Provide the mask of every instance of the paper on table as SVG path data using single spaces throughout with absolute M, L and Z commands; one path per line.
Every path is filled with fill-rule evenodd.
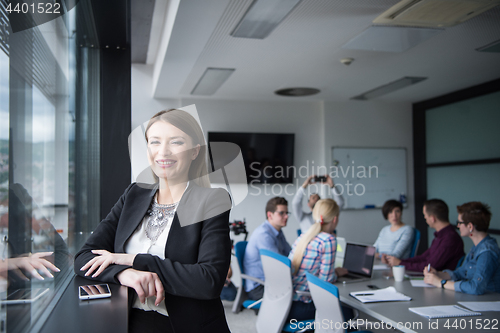
M 401 293 L 397 292 L 395 288 L 391 286 L 383 289 L 362 291 L 356 292 L 351 292 L 350 295 L 363 303 L 377 302 L 398 301 L 410 301 L 412 297 L 409 297 Z
M 420 315 L 431 319 L 438 318 L 456 317 L 471 316 L 477 316 L 482 314 L 478 312 L 473 312 L 455 305 L 446 305 L 444 306 L 430 306 L 409 308 L 409 310 L 415 313 Z
M 390 268 L 385 264 L 376 264 L 378 265 L 373 265 L 373 270 L 387 270 Z
M 489 301 L 491 302 L 485 301 L 481 301 L 483 302 L 457 302 L 461 305 L 468 308 L 469 309 L 475 311 L 500 311 L 500 301 Z
M 411 279 L 410 282 L 413 288 L 414 287 L 426 287 L 435 288 L 435 286 L 425 283 L 423 279 Z

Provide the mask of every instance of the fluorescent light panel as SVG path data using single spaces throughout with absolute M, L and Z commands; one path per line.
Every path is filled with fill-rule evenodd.
M 403 27 L 371 26 L 342 46 L 345 49 L 366 50 L 371 51 L 394 52 L 402 52 L 407 50 L 444 31 L 443 29 Z
M 400 79 L 366 92 L 360 95 L 350 98 L 356 100 L 366 100 L 375 98 L 392 92 L 406 87 L 417 83 L 427 79 L 426 77 L 405 77 Z
M 267 37 L 281 22 L 293 9 L 301 0 L 255 0 L 250 7 L 235 29 L 231 34 L 233 37 L 237 37 L 259 39 L 263 39 Z
M 190 94 L 195 95 L 200 95 L 207 96 L 212 95 L 216 92 L 235 70 L 234 68 L 207 68 L 206 70 Z
M 487 52 L 500 53 L 500 40 L 498 40 L 496 41 L 484 46 L 477 49 L 476 50 L 480 52 Z
M 373 23 L 377 24 L 407 26 L 434 27 L 450 27 L 466 21 L 500 4 L 500 0 L 402 0 L 374 20 Z

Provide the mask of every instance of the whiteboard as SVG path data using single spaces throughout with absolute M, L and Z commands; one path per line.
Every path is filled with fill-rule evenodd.
M 382 207 L 385 202 L 390 199 L 400 200 L 401 195 L 407 196 L 407 181 L 406 148 L 360 148 L 332 147 L 332 165 L 330 169 L 330 174 L 335 184 L 336 188 L 343 196 L 345 200 L 345 204 L 344 209 L 361 209 L 378 208 Z

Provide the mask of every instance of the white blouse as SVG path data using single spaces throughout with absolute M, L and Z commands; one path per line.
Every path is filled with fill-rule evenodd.
M 132 254 L 146 253 L 157 256 L 161 259 L 165 259 L 165 249 L 168 237 L 176 210 L 178 209 L 176 205 L 173 216 L 168 219 L 166 225 L 156 241 L 153 241 L 148 238 L 146 232 L 146 227 L 149 220 L 155 218 L 146 214 L 142 221 L 125 245 L 125 253 Z M 157 306 L 155 304 L 156 296 L 147 297 L 144 304 L 141 303 L 137 294 L 134 294 L 135 299 L 132 307 L 146 311 L 156 311 L 163 315 L 168 316 L 164 300 Z M 154 201 L 157 203 L 155 194 Z M 187 183 L 186 190 L 189 185 L 189 183 Z

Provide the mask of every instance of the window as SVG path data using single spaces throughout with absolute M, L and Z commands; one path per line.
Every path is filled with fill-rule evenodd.
M 414 105 L 415 179 L 416 198 L 441 198 L 448 204 L 450 211 L 450 221 L 457 221 L 456 206 L 471 201 L 480 201 L 490 205 L 493 216 L 500 214 L 499 200 L 500 174 L 500 133 L 496 128 L 500 120 L 500 95 L 498 80 Z M 500 226 L 498 219 L 493 218 L 490 223 L 489 233 L 499 240 Z M 420 210 L 416 215 L 418 229 L 428 229 L 424 221 L 418 222 Z M 472 246 L 472 242 L 464 238 L 466 254 Z M 428 230 L 428 243 L 432 241 L 434 230 Z
M 57 301 L 58 297 L 73 275 L 73 255 L 79 250 L 89 233 L 99 220 L 99 51 L 91 9 L 88 2 L 81 2 L 62 16 L 33 28 L 12 33 L 6 13 L 7 1 L 0 0 L 0 247 L 2 258 L 0 269 L 0 295 L 3 297 L 20 289 L 48 288 L 48 292 L 34 303 L 13 306 L 7 305 L 1 307 L 0 314 L 1 326 L 9 331 L 22 332 L 30 330 L 37 331 Z M 60 272 L 52 271 L 53 278 L 29 265 L 46 259 L 59 268 Z

